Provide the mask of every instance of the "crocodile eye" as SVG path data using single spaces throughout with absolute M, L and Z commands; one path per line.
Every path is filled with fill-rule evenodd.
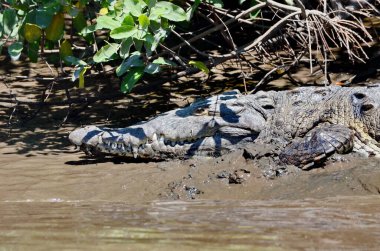
M 206 114 L 207 110 L 203 107 L 199 107 L 195 109 L 193 113 L 193 115 L 202 115 Z
M 353 95 L 356 99 L 360 100 L 366 97 L 366 95 L 362 93 L 354 93 Z

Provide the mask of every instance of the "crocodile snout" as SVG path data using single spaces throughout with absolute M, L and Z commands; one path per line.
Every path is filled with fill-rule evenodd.
M 79 128 L 77 129 L 76 129 L 69 134 L 69 139 L 71 143 L 77 146 L 79 146 L 83 144 L 82 140 L 84 137 L 86 133 L 85 130 L 85 128 Z

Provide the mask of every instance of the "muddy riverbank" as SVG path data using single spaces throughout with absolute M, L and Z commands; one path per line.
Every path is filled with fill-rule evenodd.
M 75 83 L 38 80 L 33 77 L 50 75 L 50 70 L 43 64 L 19 65 L 7 61 L 0 70 L 0 80 L 4 81 L 0 89 L 0 250 L 49 250 L 53 249 L 110 250 L 176 250 L 180 247 L 185 250 L 376 250 L 380 243 L 379 193 L 380 189 L 380 159 L 364 158 L 352 154 L 344 156 L 337 161 L 331 160 L 323 167 L 304 172 L 296 168 L 284 171 L 274 169 L 274 173 L 263 172 L 262 165 L 270 166 L 271 162 L 256 163 L 243 157 L 242 150 L 217 158 L 195 158 L 187 160 L 171 160 L 160 162 L 138 162 L 134 160 L 117 158 L 89 159 L 69 144 L 67 137 L 70 131 L 82 124 L 95 124 L 113 126 L 126 126 L 176 107 L 184 106 L 198 98 L 234 88 L 244 89 L 242 83 L 223 82 L 227 78 L 235 78 L 240 72 L 233 73 L 225 68 L 218 71 L 226 76 L 214 75 L 216 81 L 205 84 L 187 78 L 180 83 L 173 83 L 152 87 L 146 85 L 121 99 L 112 98 L 68 106 L 65 88 L 69 89 L 73 98 L 84 97 L 99 97 L 119 81 L 111 77 L 88 79 L 84 90 L 75 89 Z M 291 81 L 279 80 L 270 88 L 289 86 Z M 292 76 L 309 77 L 307 68 Z M 336 74 L 335 77 L 345 79 L 350 76 Z M 54 105 L 38 104 L 42 100 Z M 27 76 L 21 81 L 17 76 Z
M 325 166 L 308 171 L 304 171 L 294 168 L 278 177 L 267 176 L 260 167 L 254 161 L 244 159 L 242 150 L 217 158 L 203 158 L 199 157 L 186 160 L 171 160 L 160 162 L 135 162 L 135 160 L 118 158 L 90 159 L 67 143 L 67 138 L 62 138 L 64 147 L 59 149 L 46 149 L 42 151 L 30 151 L 26 154 L 20 154 L 16 146 L 8 146 L 1 142 L 0 185 L 0 193 L 2 200 L 106 200 L 111 198 L 132 203 L 144 202 L 159 199 L 167 200 L 220 199 L 245 200 L 324 198 L 334 196 L 350 196 L 379 194 L 380 188 L 380 160 L 376 158 L 364 158 L 352 155 L 345 155 L 338 161 L 330 160 Z

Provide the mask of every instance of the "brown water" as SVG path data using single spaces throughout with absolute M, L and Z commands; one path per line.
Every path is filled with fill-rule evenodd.
M 248 164 L 236 157 L 235 162 L 211 160 L 202 165 L 202 161 L 174 161 L 159 163 L 118 163 L 113 160 L 91 161 L 83 159 L 83 155 L 68 148 L 63 151 L 32 151 L 27 154 L 20 154 L 17 146 L 0 146 L 0 250 L 197 250 L 378 250 L 380 243 L 380 197 L 369 192 L 376 189 L 378 171 L 371 175 L 373 185 L 367 189 L 358 189 L 350 179 L 347 189 L 338 182 L 340 178 L 347 181 L 348 174 L 360 171 L 343 172 L 339 166 L 335 171 L 341 175 L 330 175 L 334 179 L 323 178 L 322 171 L 311 174 L 299 174 L 274 180 L 251 177 L 246 183 L 235 185 L 212 179 L 205 183 L 202 177 L 232 165 L 248 168 Z M 196 184 L 204 183 L 203 192 L 195 201 L 186 196 L 174 201 L 164 195 L 170 181 L 187 177 L 190 169 Z M 330 184 L 332 179 L 335 183 L 333 190 L 320 188 Z M 314 183 L 305 181 L 315 176 Z M 352 196 L 331 196 L 331 194 L 339 194 Z M 369 160 L 373 163 L 374 167 L 380 163 Z M 296 200 L 294 194 L 300 194 Z
M 140 204 L 112 201 L 26 201 L 1 201 L 0 206 L 1 219 L 0 228 L 0 241 L 2 250 L 78 250 L 143 250 L 274 250 L 378 250 L 380 243 L 380 214 L 379 210 L 380 202 L 379 197 L 366 197 L 336 198 L 325 200 L 277 201 L 199 201 L 193 202 L 171 201 L 156 201 Z

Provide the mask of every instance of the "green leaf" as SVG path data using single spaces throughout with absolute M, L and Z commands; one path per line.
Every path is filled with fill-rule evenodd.
M 163 17 L 162 16 L 160 22 L 161 24 L 161 28 L 165 29 L 169 29 L 170 27 L 170 25 L 168 19 L 167 19 Z
M 84 75 L 87 69 L 87 67 L 81 67 L 82 69 L 79 74 L 79 83 L 78 87 L 81 89 L 84 88 Z
M 133 39 L 129 37 L 129 38 L 123 40 L 123 43 L 122 41 L 119 53 L 120 57 L 124 59 L 128 57 L 129 56 L 129 52 L 131 47 L 133 44 Z
M 48 40 L 56 42 L 62 38 L 64 31 L 64 24 L 65 26 L 64 19 L 64 13 L 60 12 L 55 15 L 54 16 L 50 24 L 46 29 L 45 32 L 46 36 L 45 36 Z
M 178 22 L 186 20 L 186 12 L 180 7 L 170 2 L 163 1 L 159 1 L 153 8 L 152 6 L 151 12 L 149 18 L 154 20 L 158 20 L 161 17 L 167 18 L 169 20 L 173 21 Z
M 139 24 L 142 29 L 146 29 L 149 26 L 150 22 L 149 18 L 144 14 L 141 14 L 138 18 Z
M 26 40 L 30 43 L 34 42 L 35 41 L 40 40 L 42 33 L 42 31 L 40 27 L 34 24 L 26 23 L 24 29 L 24 36 Z
M 0 39 L 2 37 L 3 29 L 3 15 L 4 14 L 0 13 Z M 1 55 L 1 50 L 0 53 Z
M 81 30 L 80 32 L 84 37 L 84 35 L 92 33 L 96 31 L 97 30 L 97 26 L 95 25 L 90 25 L 86 27 Z
M 74 72 L 72 76 L 72 82 L 73 82 L 77 79 L 79 78 L 79 83 L 78 88 L 82 89 L 83 87 L 84 89 L 84 75 L 88 68 L 89 67 L 83 66 L 81 66 L 77 68 Z
M 123 26 L 118 27 L 112 30 L 110 34 L 110 37 L 114 39 L 124 39 L 130 37 L 135 37 L 138 31 L 136 27 L 127 25 L 123 25 Z
M 121 90 L 123 93 L 130 92 L 137 82 L 140 80 L 144 73 L 144 67 L 139 67 L 135 68 L 131 68 L 127 75 L 124 78 L 121 84 Z
M 96 29 L 96 25 L 92 25 L 87 27 L 87 22 L 84 15 L 83 11 L 82 11 L 78 13 L 78 14 L 72 21 L 75 29 L 78 33 L 80 35 L 87 41 L 87 43 L 91 44 L 94 42 L 94 38 L 90 33 L 94 32 Z M 93 27 L 93 30 L 90 29 Z
M 15 42 L 8 47 L 8 52 L 12 60 L 18 60 L 20 56 L 23 49 L 23 43 L 21 42 Z
M 122 64 L 117 67 L 116 72 L 117 76 L 119 77 L 121 76 L 131 68 L 134 67 L 140 67 L 144 66 L 144 63 L 140 57 L 140 52 L 134 52 L 130 57 L 122 62 Z
M 122 25 L 125 25 L 134 26 L 135 22 L 134 24 L 134 20 L 132 16 L 130 15 L 126 15 L 123 20 L 122 23 Z
M 28 13 L 26 17 L 26 22 L 28 23 L 35 24 L 43 29 L 46 29 L 50 24 L 54 15 L 54 12 L 50 10 L 40 9 L 36 9 L 38 10 L 33 10 Z
M 31 62 L 37 62 L 38 58 L 39 44 L 40 46 L 39 41 L 35 41 L 28 44 L 28 56 Z
M 68 65 L 79 66 L 87 66 L 87 63 L 82 60 L 80 60 L 80 59 L 73 56 L 66 56 L 64 59 L 65 63 L 70 64 Z
M 142 49 L 144 41 L 136 39 L 133 39 L 134 44 L 137 51 L 142 51 Z
M 166 37 L 168 33 L 168 31 L 163 29 L 160 29 L 154 36 L 154 42 L 153 40 L 151 50 L 154 51 L 155 51 L 158 45 L 162 40 L 162 39 Z
M 145 67 L 144 72 L 145 72 L 149 74 L 155 74 L 161 71 L 161 68 L 159 64 L 151 63 L 149 64 Z
M 77 14 L 79 15 L 76 15 L 73 19 L 73 25 L 76 31 L 81 32 L 87 25 L 87 24 L 86 20 L 82 11 Z
M 176 63 L 170 60 L 166 59 L 162 57 L 160 57 L 156 59 L 151 63 L 153 63 L 161 65 L 165 65 L 176 66 Z
M 145 2 L 146 2 L 148 6 L 148 10 L 150 10 L 157 2 L 157 0 L 145 0 Z
M 17 22 L 18 20 L 16 11 L 13 9 L 8 9 L 10 8 L 3 10 L 3 18 L 2 22 L 3 26 L 3 34 L 6 35 L 10 35 L 12 32 L 17 26 Z
M 152 55 L 152 49 L 151 51 L 152 45 L 154 42 L 154 38 L 152 34 L 151 33 L 147 33 L 145 37 L 144 46 L 146 52 L 146 56 L 149 57 Z
M 73 53 L 72 49 L 71 44 L 68 40 L 64 40 L 61 44 L 60 48 L 59 49 L 59 53 L 61 58 L 64 59 L 69 56 L 72 56 L 73 54 Z
M 257 16 L 261 13 L 261 9 L 259 9 L 255 11 L 250 13 L 250 18 L 252 19 L 257 18 Z M 251 6 L 254 6 L 258 4 L 258 1 L 256 0 L 251 0 Z
M 146 30 L 138 29 L 136 33 L 133 37 L 139 40 L 144 41 L 146 40 L 146 36 L 148 33 Z
M 193 66 L 206 73 L 207 74 L 209 74 L 209 70 L 205 64 L 203 62 L 199 61 L 189 61 L 188 64 Z
M 93 57 L 94 62 L 98 63 L 103 62 L 109 61 L 115 59 L 117 56 L 117 54 L 116 54 L 119 47 L 119 45 L 115 43 L 111 43 L 102 47 Z
M 103 3 L 102 6 L 105 7 L 107 6 L 109 12 L 114 12 L 117 17 L 119 14 L 126 13 L 123 9 L 124 8 L 124 4 L 122 0 L 112 0 L 108 1 L 106 0 L 102 0 Z
M 127 13 L 131 13 L 133 16 L 138 17 L 142 14 L 144 8 L 147 6 L 145 2 L 141 0 L 124 0 L 124 12 Z
M 201 2 L 201 0 L 195 0 L 193 5 L 187 10 L 186 15 L 186 21 L 188 21 L 189 22 L 193 16 L 193 15 L 195 11 L 198 7 Z
M 84 67 L 79 67 L 78 69 L 77 67 L 73 73 L 72 78 L 71 76 L 71 81 L 73 82 L 77 79 L 79 78 L 80 73 L 83 68 Z
M 110 16 L 99 16 L 96 20 L 97 24 L 96 25 L 96 29 L 108 29 L 112 30 L 120 26 L 120 23 L 116 20 Z

